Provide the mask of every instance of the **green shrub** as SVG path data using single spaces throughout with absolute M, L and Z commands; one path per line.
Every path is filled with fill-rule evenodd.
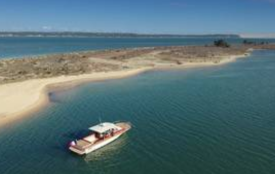
M 230 46 L 225 40 L 221 39 L 219 40 L 214 41 L 214 45 L 217 47 L 221 47 L 226 48 L 230 47 Z

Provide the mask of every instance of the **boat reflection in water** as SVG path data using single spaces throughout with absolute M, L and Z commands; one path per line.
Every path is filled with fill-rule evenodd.
M 127 134 L 116 140 L 107 146 L 104 147 L 98 150 L 84 156 L 84 159 L 86 163 L 92 162 L 108 160 L 121 153 L 126 146 L 129 145 L 128 137 Z

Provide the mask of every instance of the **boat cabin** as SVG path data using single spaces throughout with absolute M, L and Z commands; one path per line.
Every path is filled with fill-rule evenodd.
M 92 127 L 89 128 L 90 131 L 92 131 L 92 133 L 84 138 L 73 142 L 73 144 L 81 149 L 84 149 L 93 144 L 94 144 L 99 141 L 103 141 L 105 139 L 112 137 L 118 133 L 122 131 L 122 128 L 112 123 L 104 122 L 106 123 L 101 123 Z
M 103 139 L 101 138 L 106 138 L 110 136 L 113 136 L 116 132 L 121 130 L 122 128 L 112 123 L 104 122 L 106 123 L 102 123 L 89 128 L 89 130 L 90 130 L 95 133 L 96 138 Z

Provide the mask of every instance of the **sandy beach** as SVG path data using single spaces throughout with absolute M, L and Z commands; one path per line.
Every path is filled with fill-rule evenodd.
M 73 76 L 64 76 L 52 78 L 44 79 L 40 79 L 28 80 L 23 82 L 19 82 L 1 85 L 0 86 L 0 126 L 22 118 L 27 116 L 33 112 L 38 110 L 49 102 L 48 97 L 49 92 L 57 88 L 68 86 L 74 86 L 86 82 L 98 81 L 112 79 L 117 79 L 131 76 L 148 70 L 148 68 L 141 68 L 139 69 L 127 70 L 115 72 L 97 73 L 81 75 Z
M 11 123 L 16 120 L 24 118 L 32 113 L 37 111 L 44 106 L 46 106 L 49 101 L 48 96 L 49 92 L 57 88 L 70 87 L 86 82 L 98 81 L 112 79 L 116 79 L 123 78 L 135 75 L 142 72 L 154 69 L 159 69 L 166 68 L 164 69 L 175 68 L 192 68 L 196 67 L 220 65 L 234 61 L 238 58 L 245 57 L 245 55 L 240 56 L 229 56 L 218 63 L 209 62 L 199 63 L 187 63 L 183 65 L 167 64 L 159 63 L 154 65 L 154 67 L 148 67 L 136 68 L 118 71 L 106 72 L 97 72 L 89 74 L 78 75 L 72 76 L 64 76 L 41 79 L 36 79 L 28 80 L 21 82 L 10 83 L 6 84 L 0 85 L 0 126 L 6 124 Z

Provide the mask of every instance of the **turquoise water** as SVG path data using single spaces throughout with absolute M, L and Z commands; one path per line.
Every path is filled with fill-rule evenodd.
M 25 119 L 4 127 L 0 128 L 0 174 L 26 174 L 30 173 L 47 174 L 77 174 L 110 174 L 147 173 L 154 174 L 179 173 L 188 174 L 269 174 L 275 173 L 275 75 L 275 51 L 256 51 L 250 58 L 237 60 L 237 62 L 222 66 L 184 70 L 151 71 L 130 78 L 85 84 L 75 88 L 51 93 L 51 103 L 43 110 Z M 84 157 L 75 156 L 67 150 L 67 143 L 78 136 L 83 131 L 90 126 L 98 123 L 99 118 L 105 121 L 127 120 L 134 125 L 133 129 L 120 139 L 108 146 L 96 152 Z
M 20 37 L 0 37 L 0 58 L 19 58 L 29 56 L 58 53 L 65 53 L 79 51 L 106 49 L 130 48 L 135 47 L 147 47 L 158 46 L 195 45 L 199 45 L 212 44 L 215 39 L 213 38 L 163 38 L 50 38 Z M 260 42 L 262 41 L 266 41 L 271 43 L 275 43 L 275 39 L 256 39 L 250 41 L 254 41 Z M 227 39 L 228 42 L 233 43 L 239 43 L 243 41 L 243 39 Z

